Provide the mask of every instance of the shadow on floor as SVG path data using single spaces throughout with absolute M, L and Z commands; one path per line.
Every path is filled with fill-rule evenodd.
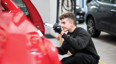
M 51 38 L 55 38 L 55 37 L 49 34 L 45 34 L 45 37 L 51 39 Z

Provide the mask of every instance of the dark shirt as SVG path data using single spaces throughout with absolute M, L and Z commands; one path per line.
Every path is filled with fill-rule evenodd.
M 71 33 L 68 32 L 67 36 L 66 34 L 63 34 L 62 36 L 64 39 L 63 43 L 61 47 L 57 47 L 59 52 L 59 54 L 64 55 L 62 54 L 67 54 L 68 50 L 72 53 L 72 55 L 76 54 L 77 53 L 83 53 L 91 55 L 97 59 L 99 59 L 99 55 L 98 55 L 93 42 L 90 35 L 89 35 L 87 31 L 86 33 L 86 30 L 82 28 L 79 27 L 77 28 Z

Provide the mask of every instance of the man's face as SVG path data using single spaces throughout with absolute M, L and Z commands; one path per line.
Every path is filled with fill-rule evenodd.
M 63 18 L 65 19 L 61 19 L 61 26 L 64 32 L 69 31 L 71 28 L 72 22 L 71 24 L 71 19 L 67 18 Z

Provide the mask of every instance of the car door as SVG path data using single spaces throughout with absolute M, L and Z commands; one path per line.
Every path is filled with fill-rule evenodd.
M 111 9 L 110 10 L 111 14 L 112 14 L 110 18 L 111 18 L 110 25 L 111 32 L 116 34 L 116 29 L 115 31 L 116 27 L 116 0 L 113 0 L 112 3 L 113 3 Z
M 114 21 L 110 18 L 113 16 L 111 11 L 112 7 L 112 0 L 98 0 L 99 6 L 98 13 L 99 11 L 98 15 L 99 13 L 98 23 L 100 31 L 101 30 L 106 31 L 106 32 L 111 31 L 111 21 Z

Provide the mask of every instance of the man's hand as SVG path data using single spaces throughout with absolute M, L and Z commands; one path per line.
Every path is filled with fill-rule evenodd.
M 53 26 L 54 31 L 60 34 L 62 30 L 60 24 L 59 26 L 56 22 Z

